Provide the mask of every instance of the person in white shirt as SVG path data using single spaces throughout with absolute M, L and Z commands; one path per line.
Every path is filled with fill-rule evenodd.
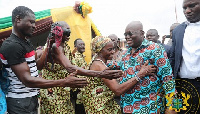
M 179 79 L 175 81 L 177 82 L 177 87 L 178 93 L 183 92 L 190 95 L 190 99 L 188 99 L 188 103 L 192 108 L 187 107 L 187 108 L 186 112 L 182 111 L 179 113 L 194 113 L 198 114 L 200 113 L 200 109 L 199 105 L 200 103 L 199 99 L 200 91 L 200 47 L 199 43 L 200 41 L 200 1 L 198 0 L 184 0 L 183 3 L 183 11 L 185 16 L 187 20 L 188 21 L 184 22 L 175 28 L 172 33 L 172 46 L 170 52 L 171 52 L 170 57 L 170 61 L 173 71 L 174 77 L 178 78 Z M 178 85 L 181 84 L 180 88 Z M 190 89 L 193 88 L 192 90 Z

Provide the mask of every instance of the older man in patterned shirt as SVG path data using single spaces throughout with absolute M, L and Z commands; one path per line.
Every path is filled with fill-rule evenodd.
M 85 69 L 87 66 L 87 62 L 85 60 L 85 55 L 82 54 L 85 52 L 85 44 L 83 40 L 79 38 L 77 38 L 74 42 L 74 46 L 75 48 L 73 52 L 72 53 L 72 64 Z M 82 96 L 79 92 L 83 90 L 82 88 L 78 88 L 76 89 L 72 89 L 72 98 L 74 102 L 75 108 L 75 113 L 77 114 L 81 114 L 79 113 L 84 114 L 85 112 L 84 107 L 81 101 L 79 100 L 77 100 L 77 96 L 81 97 Z M 85 77 L 83 76 L 77 76 L 80 77 Z M 80 97 L 79 99 L 81 99 Z
M 166 52 L 162 46 L 144 39 L 144 35 L 143 26 L 141 22 L 137 21 L 133 21 L 127 25 L 124 35 L 128 45 L 128 50 L 123 53 L 122 58 L 121 60 L 116 63 L 115 64 L 114 68 L 118 68 L 124 72 L 124 76 L 120 79 L 120 83 L 121 83 L 125 82 L 133 77 L 137 77 L 139 79 L 136 85 L 132 86 L 134 87 L 125 93 L 126 94 L 121 95 L 121 106 L 123 110 L 123 113 L 146 114 L 151 114 L 164 113 L 165 108 L 164 103 L 163 95 L 160 90 L 165 90 L 163 91 L 167 96 L 172 93 L 175 92 L 175 83 L 174 78 L 172 73 L 172 69 L 168 60 Z M 143 77 L 143 76 L 138 75 L 139 70 L 140 72 L 141 67 L 148 59 L 149 63 L 149 64 L 153 64 L 157 67 L 157 71 L 155 76 L 151 75 Z M 174 111 L 168 110 L 171 113 L 175 113 Z
M 72 58 L 72 64 L 73 64 L 79 67 L 86 68 L 87 64 L 87 62 L 85 60 L 85 55 L 82 54 L 85 52 L 85 44 L 83 40 L 79 38 L 77 38 L 74 42 L 75 49 L 72 53 L 73 57 Z

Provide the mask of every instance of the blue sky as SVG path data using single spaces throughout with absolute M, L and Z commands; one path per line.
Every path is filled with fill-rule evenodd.
M 175 3 L 176 5 L 178 18 L 177 19 L 178 22 L 181 23 L 186 20 L 183 14 L 182 7 L 182 0 L 84 0 L 87 2 L 93 7 L 93 12 L 89 15 L 98 28 L 102 34 L 102 35 L 107 36 L 114 33 L 115 34 L 120 38 L 124 38 L 123 34 L 126 26 L 128 23 L 134 20 L 137 21 L 141 21 L 143 24 L 145 33 L 148 29 L 157 29 L 161 37 L 162 36 L 166 34 L 169 34 L 169 28 L 171 24 L 176 22 L 175 7 Z M 75 2 L 75 0 L 0 0 L 0 18 L 7 16 L 11 16 L 11 12 L 15 7 L 20 5 L 24 5 L 30 8 L 35 12 L 35 11 L 39 11 L 47 9 L 57 8 L 58 7 L 73 6 Z

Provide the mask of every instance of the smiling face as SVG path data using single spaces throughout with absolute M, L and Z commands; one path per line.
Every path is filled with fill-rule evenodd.
M 125 31 L 124 35 L 127 43 L 129 47 L 138 48 L 141 44 L 144 38 L 144 33 L 143 28 L 141 23 L 136 21 L 134 21 L 129 24 L 127 26 L 125 30 Z
M 83 53 L 85 52 L 85 44 L 83 40 L 77 40 L 76 47 L 78 51 L 78 52 Z
M 114 43 L 111 41 L 107 43 L 102 49 L 99 54 L 101 54 L 102 57 L 106 60 L 111 60 L 113 57 L 114 51 L 115 53 L 114 48 Z
M 189 22 L 194 23 L 200 21 L 200 1 L 198 0 L 184 0 L 183 5 L 183 11 L 185 16 Z
M 25 36 L 29 36 L 28 37 L 32 36 L 33 33 L 35 29 L 35 15 L 31 13 L 27 12 L 27 14 L 24 18 L 20 18 L 19 14 L 16 18 L 17 22 L 17 25 L 20 33 Z
M 159 38 L 159 36 L 157 30 L 153 29 L 151 29 L 147 31 L 146 35 L 146 39 L 153 42 L 157 43 L 157 42 Z
M 114 47 L 117 47 L 118 45 L 118 37 L 114 34 L 112 34 L 108 36 L 113 42 L 114 43 Z

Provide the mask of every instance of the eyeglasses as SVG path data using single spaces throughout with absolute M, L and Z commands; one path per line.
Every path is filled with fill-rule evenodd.
M 130 36 L 131 36 L 139 32 L 140 31 L 133 31 L 135 32 L 129 31 L 127 32 L 125 32 L 124 35 L 125 37 L 129 35 Z

